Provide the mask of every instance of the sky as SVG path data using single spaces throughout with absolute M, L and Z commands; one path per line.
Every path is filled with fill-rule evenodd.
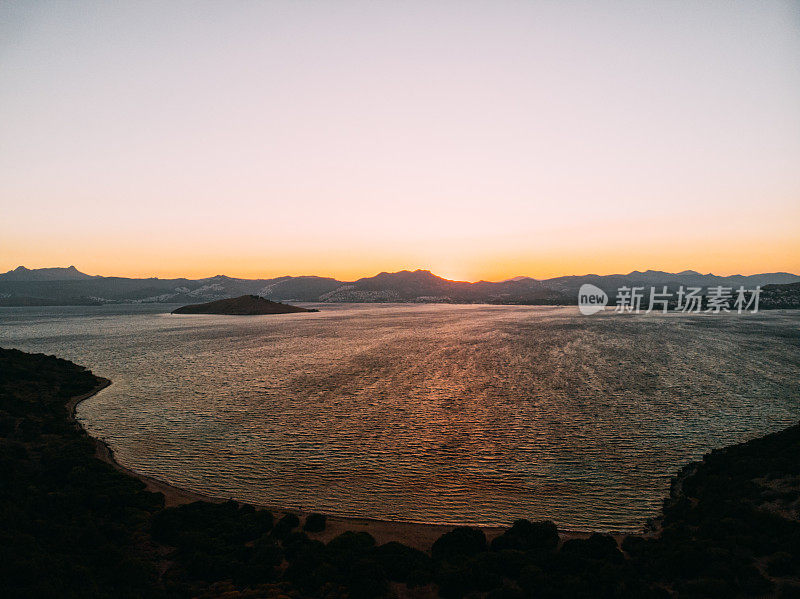
M 321 275 L 347 280 L 386 271 L 423 268 L 456 280 L 498 280 L 520 275 L 538 277 L 651 269 L 726 274 L 800 270 L 800 3 L 793 1 L 521 2 L 275 1 L 256 2 L 3 2 L 0 14 L 0 270 L 71 265 L 91 274 L 165 277 Z

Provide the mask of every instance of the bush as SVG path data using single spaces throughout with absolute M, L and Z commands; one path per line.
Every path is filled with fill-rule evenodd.
M 375 559 L 362 559 L 354 563 L 347 581 L 347 586 L 349 590 L 349 597 L 352 599 L 372 599 L 384 596 L 388 588 L 386 574 L 381 565 Z
M 573 555 L 582 558 L 607 561 L 614 563 L 620 563 L 624 561 L 624 556 L 620 551 L 614 538 L 609 535 L 594 533 L 587 539 L 574 539 L 566 541 L 561 548 L 561 553 L 565 555 Z
M 516 550 L 505 550 L 495 553 L 499 557 L 504 577 L 514 579 L 518 578 L 524 567 L 530 563 L 534 562 L 537 555 Z
M 313 593 L 329 582 L 334 581 L 338 578 L 338 574 L 335 568 L 330 564 L 320 561 L 316 558 L 310 555 L 297 560 L 289 565 L 284 574 L 286 580 L 294 584 L 297 588 L 305 593 Z
M 758 569 L 753 564 L 749 564 L 739 569 L 736 576 L 736 583 L 739 590 L 742 595 L 751 596 L 768 596 L 774 589 L 774 584 L 762 575 Z
M 531 522 L 523 518 L 514 522 L 511 528 L 493 540 L 491 546 L 493 550 L 498 551 L 512 549 L 524 551 L 537 550 L 554 551 L 558 545 L 559 537 L 556 525 L 552 521 Z
M 290 533 L 281 541 L 285 552 L 286 558 L 290 562 L 294 560 L 295 556 L 304 552 L 311 546 L 311 541 L 304 532 L 296 531 Z M 321 542 L 316 541 L 314 542 L 320 546 L 324 546 Z
M 347 531 L 331 540 L 327 545 L 325 551 L 328 560 L 337 567 L 345 569 L 352 567 L 355 562 L 367 558 L 375 545 L 374 537 L 365 532 L 357 532 Z
M 249 506 L 240 506 L 234 502 L 227 502 L 218 504 L 199 501 L 193 503 L 163 510 L 152 519 L 152 532 L 156 540 L 175 547 L 188 550 L 202 549 L 212 551 L 227 545 L 236 545 L 257 539 L 272 528 L 272 514 L 265 510 L 256 510 Z
M 446 599 L 459 599 L 476 589 L 470 568 L 464 563 L 456 564 L 449 562 L 443 562 L 437 569 L 435 578 L 440 596 Z
M 326 526 L 326 521 L 327 517 L 323 514 L 313 513 L 307 516 L 304 524 L 303 529 L 309 532 L 320 532 L 324 530 Z
M 798 572 L 798 558 L 787 552 L 778 552 L 770 556 L 767 569 L 770 575 L 780 577 L 795 574 Z
M 395 581 L 404 582 L 412 586 L 427 583 L 432 578 L 432 566 L 430 557 L 421 551 L 396 542 L 390 542 L 375 548 L 374 553 L 375 557 L 383 567 L 389 579 Z
M 622 548 L 632 559 L 646 555 L 651 546 L 653 541 L 644 538 L 636 535 L 626 535 L 622 542 Z
M 719 579 L 707 578 L 701 578 L 688 581 L 682 584 L 680 588 L 680 596 L 683 597 L 710 599 L 715 598 L 728 598 L 735 594 L 733 589 L 727 581 Z
M 501 586 L 503 582 L 503 573 L 504 567 L 502 558 L 499 553 L 489 552 L 484 552 L 476 555 L 468 561 L 468 566 L 471 570 L 472 576 L 475 586 L 479 591 L 486 592 Z
M 487 594 L 486 599 L 525 599 L 525 594 L 518 587 L 505 584 L 501 587 L 493 590 Z
M 255 530 L 262 534 L 268 532 L 272 529 L 274 521 L 273 515 L 270 511 L 263 509 L 258 509 L 250 517 L 250 521 Z
M 486 550 L 486 538 L 483 531 L 469 527 L 458 527 L 441 536 L 432 546 L 432 555 L 435 560 L 445 560 L 469 557 Z
M 283 560 L 284 552 L 280 545 L 273 539 L 268 536 L 258 540 L 254 545 L 251 561 L 258 566 L 265 568 L 274 568 L 280 566 Z
M 272 535 L 280 539 L 285 538 L 292 530 L 298 526 L 300 522 L 298 517 L 294 514 L 289 513 L 284 515 L 283 517 L 279 519 L 272 529 Z
M 800 584 L 792 582 L 784 582 L 780 587 L 777 595 L 779 599 L 800 599 Z

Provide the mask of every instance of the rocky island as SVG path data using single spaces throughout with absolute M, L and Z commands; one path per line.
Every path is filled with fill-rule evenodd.
M 244 295 L 239 297 L 224 299 L 198 304 L 187 305 L 174 310 L 172 314 L 210 314 L 233 315 L 254 315 L 277 314 L 308 312 L 317 312 L 318 310 L 305 308 L 268 300 L 256 295 Z

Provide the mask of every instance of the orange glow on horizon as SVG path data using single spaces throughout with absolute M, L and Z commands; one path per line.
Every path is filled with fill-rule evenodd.
M 786 3 L 648 3 L 635 11 L 612 3 L 476 3 L 463 11 L 448 3 L 301 3 L 279 0 L 267 3 L 181 5 L 105 3 L 102 10 L 84 3 L 24 3 L 10 12 L 1 64 L 5 84 L 0 96 L 4 145 L 0 143 L 0 270 L 74 265 L 85 273 L 127 277 L 202 278 L 220 274 L 247 279 L 312 274 L 350 281 L 382 272 L 421 268 L 452 279 L 479 280 L 687 269 L 724 275 L 782 271 L 800 273 L 800 24 Z
M 790 238 L 757 245 L 740 252 L 720 251 L 719 244 L 710 242 L 705 248 L 690 244 L 689 249 L 666 256 L 657 248 L 642 248 L 634 253 L 620 247 L 599 254 L 585 249 L 555 248 L 549 251 L 520 252 L 512 255 L 489 250 L 483 255 L 477 252 L 466 253 L 459 259 L 431 259 L 410 255 L 405 257 L 399 252 L 354 252 L 350 255 L 339 251 L 307 255 L 284 251 L 267 259 L 244 253 L 240 256 L 207 254 L 193 256 L 174 252 L 167 258 L 155 249 L 134 251 L 124 247 L 104 252 L 77 248 L 72 252 L 50 252 L 41 247 L 20 251 L 20 245 L 0 247 L 0 272 L 22 265 L 28 268 L 39 268 L 74 265 L 82 272 L 92 275 L 144 278 L 151 277 L 200 279 L 222 274 L 230 277 L 247 279 L 310 275 L 335 278 L 344 281 L 373 276 L 381 272 L 423 269 L 449 280 L 476 282 L 480 280 L 499 281 L 519 276 L 541 279 L 570 275 L 627 273 L 636 270 L 659 270 L 669 272 L 688 270 L 721 275 L 791 272 L 800 275 L 800 243 Z

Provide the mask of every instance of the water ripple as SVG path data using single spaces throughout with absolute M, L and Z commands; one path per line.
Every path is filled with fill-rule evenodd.
M 577 316 L 575 309 L 526 307 L 325 305 L 320 313 L 273 317 L 171 316 L 151 307 L 17 309 L 0 312 L 2 345 L 56 354 L 89 366 L 115 384 L 79 407 L 78 414 L 91 433 L 107 440 L 123 465 L 175 484 L 222 497 L 344 515 L 426 522 L 499 524 L 520 517 L 552 519 L 567 529 L 634 530 L 658 510 L 672 474 L 685 463 L 714 448 L 784 428 L 800 417 L 800 313 L 778 312 L 747 316 L 615 315 Z

